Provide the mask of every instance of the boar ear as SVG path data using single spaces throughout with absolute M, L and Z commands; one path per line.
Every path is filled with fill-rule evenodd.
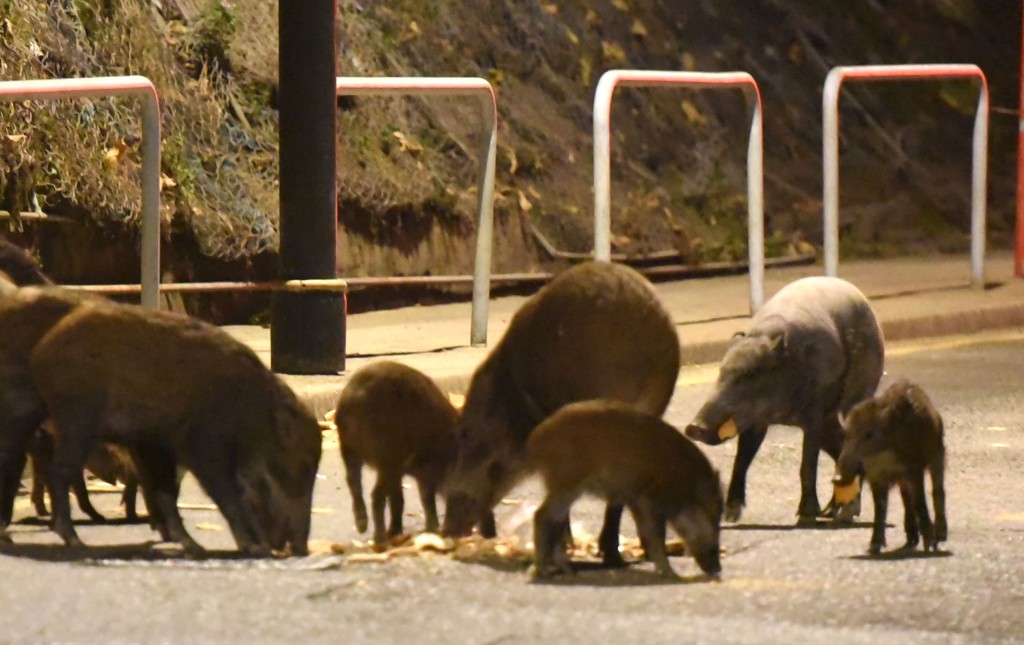
M 773 352 L 785 352 L 788 348 L 788 335 L 784 332 L 769 337 L 769 350 Z

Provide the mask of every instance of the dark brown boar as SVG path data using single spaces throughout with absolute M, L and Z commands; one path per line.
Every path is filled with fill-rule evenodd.
M 843 440 L 836 413 L 845 411 L 873 394 L 883 371 L 884 347 L 881 329 L 866 297 L 853 285 L 835 277 L 811 277 L 795 281 L 778 292 L 754 316 L 747 331 L 736 336 L 724 356 L 715 389 L 685 431 L 689 437 L 714 446 L 739 433 L 739 442 L 727 495 L 725 520 L 738 521 L 745 503 L 746 473 L 772 423 L 798 426 L 804 431 L 800 472 L 801 494 L 797 512 L 799 525 L 814 525 L 818 516 L 836 514 L 837 508 L 832 503 L 824 512 L 820 510 L 816 488 L 818 457 L 822 450 L 836 460 Z M 859 507 L 859 498 L 842 511 L 846 515 L 853 514 Z
M 395 536 L 402 533 L 403 494 L 402 477 L 408 473 L 417 481 L 426 520 L 426 531 L 438 531 L 436 495 L 455 458 L 456 450 L 454 428 L 458 413 L 447 397 L 430 378 L 413 368 L 397 362 L 379 361 L 360 369 L 353 375 L 341 394 L 336 408 L 335 419 L 357 527 L 360 532 L 366 532 L 368 520 L 362 492 L 362 467 L 365 462 L 378 472 L 372 495 L 375 546 L 386 547 L 386 535 Z M 390 527 L 385 528 L 385 504 L 391 507 Z
M 587 401 L 567 405 L 536 427 L 526 444 L 529 457 L 543 479 L 548 494 L 535 514 L 536 574 L 541 577 L 573 570 L 562 546 L 571 506 L 585 492 L 631 509 L 646 556 L 662 575 L 675 577 L 666 555 L 665 538 L 666 521 L 684 540 L 703 572 L 716 577 L 720 572 L 719 538 L 723 499 L 719 477 L 704 454 L 675 428 L 656 417 L 617 401 Z
M 179 464 L 192 472 L 224 516 L 242 553 L 264 555 L 290 547 L 293 554 L 307 553 L 312 495 L 321 449 L 320 431 L 315 418 L 249 348 L 214 326 L 176 314 L 154 312 L 127 305 L 79 308 L 62 319 L 34 348 L 29 364 L 33 383 L 52 420 L 57 446 L 48 476 L 53 507 L 53 528 L 69 545 L 81 544 L 69 517 L 68 482 L 83 466 L 90 452 L 100 440 L 127 447 L 134 455 L 143 489 L 148 490 L 172 540 L 180 542 L 190 554 L 202 554 L 202 549 L 186 532 L 177 509 Z
M 512 320 L 506 333 L 472 377 L 457 428 L 458 458 L 447 488 L 445 533 L 464 536 L 479 521 L 484 534 L 493 534 L 493 523 L 488 520 L 492 507 L 529 472 L 525 451 L 526 441 L 534 427 L 565 404 L 599 398 L 619 400 L 655 416 L 661 416 L 671 399 L 680 364 L 680 345 L 673 323 L 648 281 L 629 267 L 603 262 L 588 262 L 566 270 L 524 303 Z M 622 508 L 611 505 L 599 541 L 608 564 L 620 564 L 617 533 Z
M 906 549 L 915 549 L 922 535 L 925 551 L 937 551 L 939 543 L 947 540 L 944 481 L 945 455 L 942 418 L 922 388 L 906 380 L 897 380 L 878 396 L 864 401 L 853 407 L 842 421 L 845 436 L 838 462 L 835 483 L 838 487 L 851 487 L 861 474 L 870 486 L 874 503 L 874 523 L 869 549 L 870 554 L 878 554 L 885 545 L 886 517 L 889 491 L 894 484 L 899 486 L 905 512 Z M 934 526 L 929 516 L 924 485 L 924 471 L 930 474 L 935 518 Z
M 41 338 L 69 313 L 80 306 L 95 306 L 106 302 L 93 296 L 56 287 L 26 287 L 18 289 L 0 301 L 0 539 L 9 540 L 3 527 L 9 524 L 12 518 L 14 500 L 17 493 L 30 444 L 49 441 L 47 437 L 40 435 L 40 426 L 46 417 L 46 408 L 36 392 L 29 373 L 29 360 L 31 352 Z M 80 475 L 75 481 L 76 492 L 84 510 L 90 509 L 84 483 Z

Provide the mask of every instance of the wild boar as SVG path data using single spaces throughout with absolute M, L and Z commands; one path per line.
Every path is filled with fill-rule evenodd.
M 409 473 L 417 482 L 426 519 L 426 531 L 438 531 L 436 494 L 455 459 L 456 451 L 454 428 L 458 413 L 447 397 L 431 379 L 416 369 L 397 362 L 381 361 L 370 364 L 356 372 L 341 393 L 336 409 L 335 420 L 357 527 L 360 532 L 366 532 L 368 520 L 362 492 L 362 467 L 365 462 L 378 472 L 372 495 L 375 546 L 386 547 L 386 537 L 402 534 L 402 516 L 404 505 L 402 477 Z M 385 504 L 390 506 L 391 516 L 390 527 L 385 530 Z
M 600 398 L 623 401 L 650 415 L 661 416 L 671 399 L 680 364 L 680 346 L 674 325 L 649 282 L 637 272 L 625 266 L 601 262 L 587 262 L 564 271 L 521 306 L 505 334 L 472 377 L 457 428 L 458 458 L 448 485 L 444 532 L 454 535 L 468 534 L 474 523 L 483 520 L 482 534 L 493 534 L 493 524 L 485 520 L 491 510 L 529 471 L 525 450 L 526 441 L 535 426 L 567 403 Z M 622 507 L 610 504 L 599 542 L 608 564 L 620 564 L 617 533 Z
M 139 521 L 136 505 L 139 486 L 138 473 L 130 453 L 125 449 L 112 444 L 102 443 L 93 450 L 85 464 L 87 470 L 102 481 L 112 485 L 123 483 L 122 504 L 125 508 L 125 520 L 133 523 Z M 52 458 L 53 451 L 52 438 L 48 432 L 40 431 L 30 445 L 29 456 L 32 466 L 32 485 L 30 498 L 38 516 L 44 516 L 49 514 L 45 503 L 46 477 Z M 92 507 L 85 484 L 84 477 L 72 483 L 72 489 L 75 493 L 81 509 L 94 521 L 102 522 L 106 519 Z M 159 528 L 155 522 L 154 527 Z
M 719 545 L 720 523 L 723 510 L 723 496 L 719 476 L 704 454 L 678 430 L 660 419 L 617 401 L 587 401 L 569 404 L 541 423 L 531 434 L 526 445 L 531 464 L 538 469 L 547 490 L 546 498 L 534 514 L 536 573 L 540 578 L 573 571 L 561 542 L 569 522 L 570 507 L 585 492 L 607 500 L 609 504 L 624 505 L 632 512 L 646 556 L 663 576 L 676 577 L 666 555 L 665 538 L 666 521 L 681 536 L 703 572 L 713 576 L 720 574 Z
M 860 474 L 869 483 L 874 503 L 874 523 L 868 553 L 878 554 L 885 545 L 886 518 L 889 490 L 894 484 L 899 486 L 905 512 L 906 549 L 915 549 L 922 535 L 925 551 L 937 551 L 939 543 L 947 540 L 944 481 L 945 457 L 943 422 L 939 413 L 922 388 L 906 380 L 897 380 L 879 396 L 860 402 L 841 421 L 845 434 L 842 450 L 837 464 L 836 497 L 840 497 L 841 487 L 854 487 Z M 924 473 L 927 469 L 931 479 L 935 521 L 934 526 L 929 516 L 924 485 Z
M 26 452 L 35 437 L 37 441 L 46 441 L 47 437 L 40 437 L 40 426 L 46 417 L 46 408 L 36 392 L 29 373 L 29 360 L 31 352 L 41 338 L 69 313 L 80 306 L 94 306 L 105 301 L 83 293 L 52 287 L 24 287 L 0 300 L 0 539 L 9 541 L 4 527 L 11 522 L 14 502 L 26 461 Z M 80 490 L 79 499 L 88 505 L 84 482 L 80 476 L 74 480 L 76 489 Z
M 755 314 L 748 329 L 734 338 L 724 356 L 714 390 L 685 431 L 689 437 L 714 446 L 739 433 L 739 443 L 726 498 L 725 520 L 738 521 L 745 504 L 746 473 L 772 423 L 798 426 L 804 431 L 800 470 L 801 493 L 798 509 L 798 525 L 813 525 L 821 512 L 815 487 L 819 449 L 837 459 L 843 440 L 836 416 L 873 394 L 883 371 L 884 347 L 881 329 L 866 297 L 852 284 L 834 277 L 809 277 L 786 285 Z M 832 503 L 825 514 L 837 512 Z
M 191 471 L 225 517 L 241 553 L 259 556 L 291 547 L 292 554 L 307 554 L 312 495 L 321 451 L 321 438 L 317 421 L 281 380 L 262 364 L 253 351 L 218 328 L 184 316 L 123 305 L 81 307 L 61 320 L 35 347 L 30 358 L 31 379 L 52 420 L 56 449 L 48 477 L 53 508 L 53 528 L 69 546 L 81 544 L 70 518 L 68 483 L 100 440 L 131 449 L 144 490 L 148 490 L 172 540 L 180 542 L 189 555 L 202 555 L 202 549 L 186 532 L 177 509 L 179 464 Z

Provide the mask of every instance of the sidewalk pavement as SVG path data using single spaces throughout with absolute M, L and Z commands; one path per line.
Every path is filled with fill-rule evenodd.
M 1024 280 L 1014 279 L 1012 253 L 991 253 L 985 260 L 986 289 L 973 289 L 969 286 L 970 262 L 966 255 L 847 262 L 839 264 L 839 276 L 857 285 L 870 299 L 888 341 L 967 333 L 1002 327 L 1024 326 Z M 502 337 L 511 319 L 526 298 L 517 296 L 491 299 L 489 308 L 487 348 L 469 347 L 470 303 L 418 306 L 348 316 L 346 372 L 342 375 L 310 376 L 283 375 L 286 380 L 319 417 L 332 409 L 350 374 L 374 360 L 389 359 L 409 364 L 435 379 L 443 390 L 453 393 L 464 393 L 474 370 Z M 749 324 L 749 278 L 746 274 L 656 283 L 656 289 L 678 328 L 684 365 L 719 361 L 733 334 Z M 821 265 L 768 269 L 765 278 L 765 300 L 794 279 L 824 273 Z M 226 326 L 227 331 L 253 348 L 270 365 L 270 329 L 256 326 Z

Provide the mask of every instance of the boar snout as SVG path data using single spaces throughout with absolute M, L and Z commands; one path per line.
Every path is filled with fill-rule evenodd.
M 694 557 L 698 565 L 705 574 L 714 578 L 719 578 L 721 574 L 720 551 L 718 544 L 715 544 L 699 550 L 694 553 Z
M 475 499 L 466 494 L 460 493 L 454 493 L 447 497 L 445 515 L 442 531 L 444 535 L 452 537 L 461 537 L 468 536 L 472 531 L 474 523 L 479 515 L 478 504 Z
M 710 445 L 719 445 L 738 434 L 735 422 L 730 418 L 718 428 L 713 430 L 708 428 L 701 424 L 691 424 L 686 427 L 685 434 L 690 439 Z

